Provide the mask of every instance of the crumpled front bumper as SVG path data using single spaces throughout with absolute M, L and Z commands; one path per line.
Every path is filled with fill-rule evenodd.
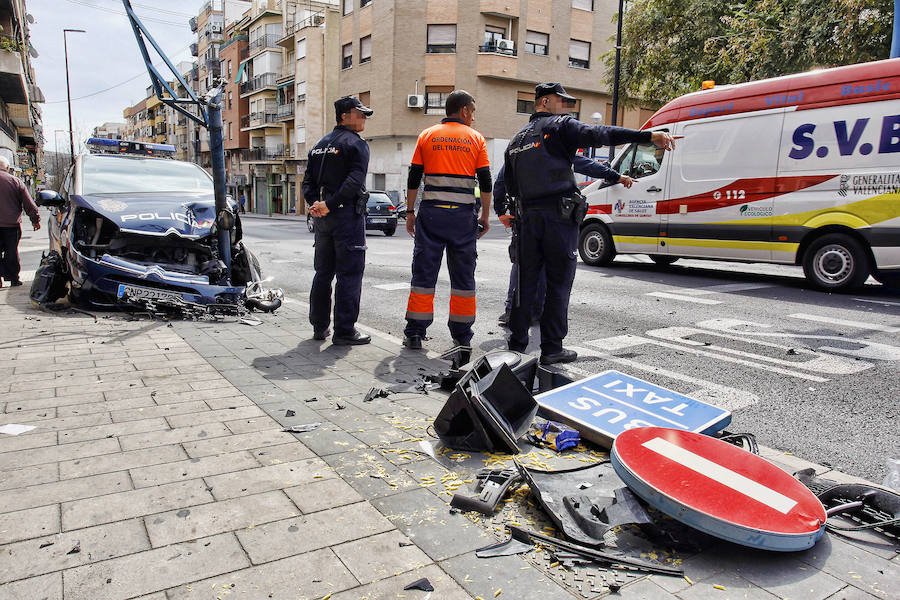
M 79 254 L 70 263 L 74 285 L 80 288 L 86 300 L 98 305 L 129 304 L 127 291 L 131 288 L 141 288 L 166 292 L 166 303 L 173 304 L 180 302 L 191 305 L 238 305 L 244 300 L 245 286 L 225 286 L 210 283 L 209 277 L 167 270 L 157 265 L 145 265 L 107 254 L 98 259 L 91 259 Z

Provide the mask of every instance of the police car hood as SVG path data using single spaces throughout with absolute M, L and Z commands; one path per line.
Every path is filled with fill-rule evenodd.
M 209 235 L 215 218 L 214 196 L 210 193 L 192 194 L 180 192 L 171 194 L 146 193 L 130 194 L 100 194 L 76 197 L 76 203 L 81 205 L 105 217 L 117 225 L 122 232 L 149 235 L 163 236 L 173 234 L 186 238 L 195 239 Z M 233 211 L 237 208 L 233 199 L 228 202 Z

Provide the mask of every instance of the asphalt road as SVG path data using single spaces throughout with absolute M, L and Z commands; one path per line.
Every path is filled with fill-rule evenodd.
M 799 267 L 686 260 L 661 268 L 644 256 L 618 257 L 610 268 L 595 268 L 579 263 L 570 305 L 568 346 L 588 350 L 594 355 L 579 360 L 576 366 L 591 374 L 613 368 L 676 391 L 735 411 L 730 430 L 754 433 L 761 443 L 879 482 L 885 477 L 887 458 L 900 456 L 900 294 L 886 290 L 872 280 L 860 292 L 844 295 L 808 290 Z M 370 231 L 359 323 L 401 339 L 409 284 L 412 244 L 401 223 L 394 237 Z M 303 222 L 248 218 L 244 224 L 246 242 L 259 257 L 265 275 L 292 300 L 306 302 L 312 277 L 313 237 Z M 502 311 L 509 277 L 508 234 L 498 222 L 478 244 L 478 316 L 473 343 L 477 353 L 505 347 L 505 331 L 496 324 Z M 435 298 L 435 321 L 429 330 L 425 348 L 442 351 L 452 346 L 447 325 L 450 278 L 443 266 Z M 539 330 L 534 327 L 529 351 L 538 353 Z
M 579 264 L 570 305 L 568 346 L 577 348 L 582 356 L 575 366 L 588 374 L 614 369 L 735 412 L 730 430 L 754 433 L 759 442 L 879 483 L 885 476 L 887 458 L 900 456 L 900 294 L 886 290 L 871 280 L 861 292 L 845 295 L 823 293 L 807 289 L 799 267 L 686 260 L 661 268 L 644 256 L 620 257 L 607 269 Z M 401 339 L 410 277 L 412 242 L 402 223 L 394 237 L 369 232 L 360 324 Z M 247 217 L 244 221 L 245 240 L 260 259 L 264 275 L 285 291 L 288 301 L 306 302 L 313 273 L 313 236 L 302 221 Z M 503 309 L 509 274 L 508 233 L 497 223 L 479 243 L 478 282 L 478 315 L 473 343 L 477 353 L 505 347 L 505 332 L 496 322 Z M 441 351 L 451 347 L 448 329 L 449 279 L 444 266 L 435 297 L 435 322 L 428 331 L 427 349 Z M 21 244 L 24 279 L 31 279 L 46 243 L 46 231 L 32 232 L 28 226 Z M 539 353 L 534 327 L 529 351 Z

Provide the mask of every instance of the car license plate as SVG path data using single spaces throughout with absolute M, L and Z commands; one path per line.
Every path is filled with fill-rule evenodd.
M 370 223 L 379 223 L 379 224 L 383 223 L 387 223 L 387 219 L 385 218 L 373 218 L 369 220 L 372 222 Z
M 181 302 L 182 298 L 181 294 L 165 290 L 120 284 L 117 293 L 117 298 L 136 300 L 149 300 Z

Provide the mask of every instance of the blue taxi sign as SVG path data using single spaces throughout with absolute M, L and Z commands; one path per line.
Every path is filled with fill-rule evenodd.
M 638 427 L 664 427 L 705 434 L 712 434 L 726 427 L 731 421 L 731 412 L 614 370 L 609 370 L 535 396 L 540 408 L 539 414 L 567 424 L 579 430 L 584 438 L 609 448 L 617 436 L 624 431 Z

